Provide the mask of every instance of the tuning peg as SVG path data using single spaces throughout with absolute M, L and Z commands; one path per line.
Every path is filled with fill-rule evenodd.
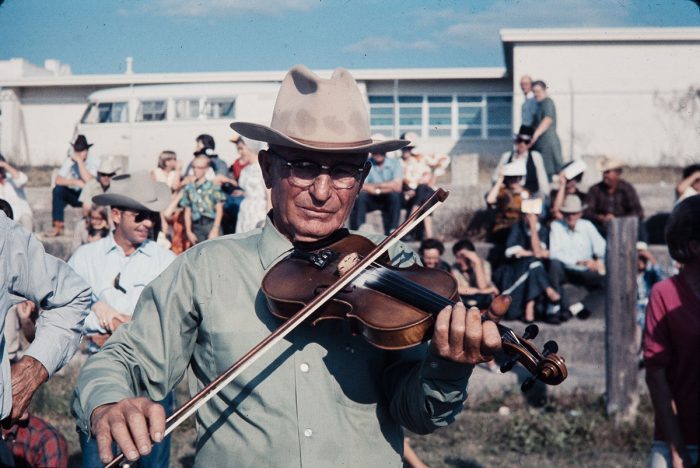
M 501 373 L 505 373 L 511 370 L 517 362 L 517 358 L 514 358 L 510 360 L 501 365 L 500 369 Z
M 530 390 L 533 386 L 534 385 L 536 380 L 533 376 L 529 377 L 523 382 L 521 386 L 521 390 L 522 392 L 526 392 Z
M 523 338 L 529 340 L 533 339 L 538 335 L 539 331 L 539 330 L 538 326 L 534 324 L 531 324 L 527 326 L 523 335 Z
M 544 345 L 543 355 L 546 356 L 550 354 L 554 354 L 558 352 L 558 345 L 555 341 L 551 340 L 547 341 Z

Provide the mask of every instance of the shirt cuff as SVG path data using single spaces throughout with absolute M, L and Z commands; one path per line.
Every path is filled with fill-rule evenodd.
M 446 381 L 468 379 L 473 370 L 474 365 L 454 362 L 443 358 L 437 355 L 429 348 L 425 358 L 421 365 L 420 372 L 420 376 L 425 379 L 443 380 Z

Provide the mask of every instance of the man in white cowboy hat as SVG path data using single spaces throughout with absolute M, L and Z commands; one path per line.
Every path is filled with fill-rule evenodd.
M 549 272 L 550 285 L 561 295 L 560 304 L 548 310 L 547 322 L 556 323 L 560 320 L 566 320 L 577 313 L 579 318 L 585 318 L 602 307 L 604 296 L 604 274 L 601 273 L 606 251 L 606 242 L 590 221 L 581 218 L 583 207 L 579 197 L 572 194 L 565 197 L 564 202 L 559 210 L 564 218 L 552 222 L 550 235 Z M 588 291 L 588 296 L 580 303 L 570 304 L 563 286 L 566 282 L 585 287 Z
M 152 443 L 161 440 L 165 426 L 162 410 L 152 404 L 176 385 L 189 367 L 190 389 L 198 391 L 281 324 L 270 312 L 260 286 L 266 271 L 297 248 L 317 247 L 348 234 L 343 228 L 369 169 L 368 153 L 394 151 L 408 143 L 402 140 L 372 141 L 367 108 L 358 86 L 346 69 L 335 69 L 330 79 L 322 79 L 303 66 L 294 66 L 281 83 L 270 126 L 241 122 L 232 123 L 233 129 L 245 137 L 269 143 L 269 148 L 260 152 L 259 159 L 274 207 L 262 228 L 198 244 L 186 252 L 143 292 L 133 322 L 117 331 L 104 348 L 87 363 L 79 378 L 75 409 L 80 427 L 97 437 L 103 462 L 112 459 L 111 442 L 115 439 L 130 461 L 151 450 Z M 501 343 L 495 323 L 482 321 L 478 310 L 446 306 L 438 315 L 432 343 L 402 351 L 381 351 L 351 333 L 345 322 L 324 320 L 314 327 L 303 325 L 275 346 L 197 412 L 198 432 L 196 466 L 401 466 L 402 425 L 417 433 L 426 433 L 452 422 L 461 408 L 473 364 L 489 360 Z M 402 245 L 388 251 L 395 266 L 410 266 L 416 257 Z
M 96 178 L 90 180 L 85 186 L 80 193 L 79 200 L 83 205 L 83 214 L 87 215 L 92 205 L 92 198 L 95 196 L 105 192 L 109 189 L 112 178 L 120 171 L 121 166 L 115 157 L 105 157 L 101 159 L 100 164 L 97 169 Z
M 621 177 L 623 166 L 622 162 L 611 156 L 604 156 L 596 161 L 596 167 L 602 174 L 604 180 L 590 187 L 587 196 L 584 217 L 592 221 L 604 237 L 607 232 L 607 223 L 616 217 L 633 216 L 639 218 L 640 231 L 639 232 L 640 240 L 645 240 L 643 225 L 644 212 L 635 188 Z
M 55 185 L 52 192 L 52 208 L 53 230 L 49 235 L 58 236 L 62 235 L 64 224 L 64 211 L 67 204 L 76 207 L 82 207 L 79 197 L 81 191 L 88 182 L 96 176 L 99 161 L 95 158 L 88 155 L 88 150 L 93 144 L 89 143 L 84 135 L 80 134 L 71 144 L 72 148 L 72 155 L 64 161 L 55 178 Z
M 159 214 L 170 203 L 170 190 L 166 184 L 153 181 L 146 171 L 113 177 L 110 187 L 105 193 L 97 195 L 92 200 L 96 205 L 111 206 L 111 218 L 115 228 L 109 236 L 98 241 L 84 245 L 75 252 L 68 263 L 92 288 L 90 309 L 82 331 L 92 338 L 91 350 L 95 351 L 119 326 L 130 321 L 141 293 L 147 285 L 172 263 L 175 257 L 171 251 L 149 239 L 149 235 Z M 83 454 L 83 466 L 101 466 L 95 439 L 89 437 L 87 431 L 79 434 Z M 141 466 L 167 466 L 169 457 L 169 443 L 159 445 L 143 462 Z M 161 402 L 169 411 L 174 404 L 171 397 L 164 395 Z

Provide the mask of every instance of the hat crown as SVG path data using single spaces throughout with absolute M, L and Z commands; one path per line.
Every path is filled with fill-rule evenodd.
M 157 212 L 164 210 L 167 206 L 170 200 L 170 190 L 165 183 L 154 181 L 148 172 L 144 171 L 137 172 L 118 175 L 113 177 L 109 188 L 105 193 L 97 195 L 92 199 L 94 203 L 100 205 L 107 205 L 127 208 L 137 210 L 147 210 Z
M 71 145 L 75 151 L 81 151 L 89 148 L 93 144 L 89 144 L 84 134 L 78 134 L 74 142 L 71 143 Z
M 572 194 L 566 196 L 560 210 L 563 213 L 577 213 L 583 211 L 583 206 L 580 197 Z
M 504 165 L 503 168 L 503 176 L 525 176 L 527 172 L 526 164 L 524 159 L 518 159 L 514 161 Z
M 370 129 L 366 107 L 363 98 L 355 81 L 348 71 L 342 68 L 337 68 L 330 79 L 322 79 L 305 66 L 297 65 L 289 71 L 282 83 L 275 105 L 270 127 L 296 140 L 335 145 L 357 144 L 371 142 Z

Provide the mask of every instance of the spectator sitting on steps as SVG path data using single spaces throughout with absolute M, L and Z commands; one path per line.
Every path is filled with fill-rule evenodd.
M 689 197 L 700 193 L 700 164 L 696 164 L 688 165 L 683 171 L 683 180 L 677 185 L 676 189 L 677 203 Z
M 98 162 L 96 158 L 88 156 L 88 151 L 91 146 L 84 135 L 78 135 L 71 145 L 73 150 L 71 155 L 63 163 L 55 179 L 55 184 L 52 194 L 52 209 L 53 231 L 48 234 L 52 237 L 56 237 L 62 235 L 64 227 L 64 213 L 66 205 L 77 207 L 82 207 L 82 203 L 79 199 L 80 194 L 85 185 L 96 176 Z

